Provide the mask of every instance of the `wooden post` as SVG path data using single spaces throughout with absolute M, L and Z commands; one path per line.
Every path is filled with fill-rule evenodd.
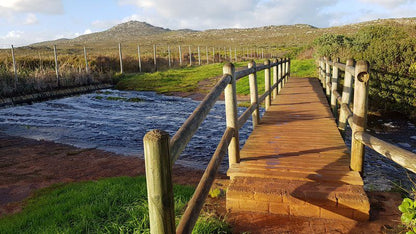
M 201 65 L 201 57 L 200 50 L 200 46 L 198 46 L 198 64 Z
M 333 93 L 335 92 L 333 91 L 337 91 L 339 74 L 338 69 L 338 67 L 334 65 L 332 71 L 331 91 L 331 98 L 330 102 L 333 114 L 336 120 L 338 115 L 337 101 L 336 97 Z M 334 61 L 338 63 L 340 62 L 340 59 L 338 58 Z
M 344 79 L 344 83 L 342 97 L 342 103 L 349 105 L 351 101 L 352 85 L 353 81 L 352 76 L 353 76 L 349 71 L 349 69 L 353 69 L 354 64 L 354 60 L 349 58 L 346 62 L 346 66 Z M 339 124 L 338 126 L 341 131 L 342 135 L 343 134 L 345 130 L 347 125 L 347 121 L 348 113 L 342 108 L 341 107 L 339 119 Z
M 85 65 L 86 73 L 89 73 L 88 61 L 87 56 L 86 48 L 84 45 L 84 53 Z
M 182 66 L 182 56 L 181 47 L 179 44 L 179 56 L 180 66 Z
M 265 92 L 268 93 L 265 99 L 265 107 L 266 111 L 270 108 L 271 102 L 271 94 L 270 90 L 271 84 L 270 86 L 271 81 L 270 70 L 270 60 L 265 60 L 264 63 L 267 67 L 264 71 L 265 77 Z
M 286 59 L 284 58 L 282 58 L 282 89 L 285 85 L 286 81 L 286 71 L 285 73 L 286 69 Z
M 280 57 L 278 60 L 279 64 L 278 65 L 278 82 L 280 81 L 279 85 L 278 83 L 278 88 L 277 92 L 280 93 L 283 87 L 283 80 L 281 80 L 283 76 L 282 67 L 284 66 L 282 65 L 283 61 Z
M 232 61 L 232 50 L 230 46 L 229 51 L 229 56 L 230 54 L 229 59 L 231 63 Z
M 272 87 L 273 86 L 278 83 L 278 67 L 277 63 L 278 61 L 277 59 L 273 59 L 272 63 L 277 65 L 273 66 L 273 83 Z M 276 86 L 276 88 L 272 90 L 272 94 L 273 94 L 272 98 L 275 99 L 277 97 L 278 91 L 278 86 L 277 84 Z
M 249 69 L 254 68 L 254 73 L 250 74 L 249 77 L 250 96 L 250 100 L 251 104 L 256 104 L 257 106 L 255 110 L 254 110 L 252 114 L 252 118 L 253 130 L 260 122 L 260 116 L 258 98 L 258 88 L 257 83 L 256 64 L 254 60 L 247 64 Z
M 53 46 L 54 53 L 55 65 L 55 69 L 57 80 L 57 86 L 60 87 L 61 83 L 60 85 L 59 70 L 59 66 L 58 62 L 57 55 L 56 45 Z
M 139 72 L 142 72 L 141 55 L 140 50 L 140 46 L 138 45 L 137 49 L 138 47 L 138 58 L 139 68 Z
M 206 45 L 206 63 L 209 64 L 209 57 L 208 48 Z
M 16 90 L 17 86 L 17 80 L 18 82 L 17 74 L 16 61 L 15 59 L 14 48 L 12 44 L 11 46 L 12 59 L 13 63 L 14 77 L 14 87 Z
M 171 162 L 169 148 L 169 136 L 166 132 L 158 130 L 152 130 L 145 135 L 143 139 L 145 160 L 146 179 L 149 211 L 150 231 L 153 234 L 159 233 L 168 234 L 175 233 L 174 201 L 173 198 L 173 188 L 171 174 L 172 167 Z
M 262 47 L 261 52 L 261 57 L 263 60 L 264 56 L 264 51 Z
M 154 70 L 157 71 L 157 65 L 156 50 L 156 46 L 154 43 L 153 47 L 153 51 L 154 65 Z
M 327 98 L 329 98 L 331 94 L 328 84 L 330 82 L 331 76 L 330 69 L 331 69 L 329 64 L 328 61 L 329 59 L 330 61 L 330 58 L 325 61 L 326 68 L 325 71 L 326 71 L 325 78 L 325 82 L 324 86 L 326 87 L 325 90 L 326 90 L 326 94 Z
M 122 56 L 122 52 L 121 43 L 118 44 L 119 49 L 119 53 L 120 67 L 120 72 L 122 75 L 123 71 L 123 65 Z
M 237 53 L 237 49 L 235 48 L 234 52 L 235 58 L 235 62 L 238 62 L 238 60 L 237 57 L 238 59 Z
M 353 171 L 357 171 L 362 172 L 363 170 L 364 149 L 364 145 L 360 141 L 356 140 L 354 136 L 356 132 L 365 132 L 367 120 L 367 110 L 369 79 L 369 66 L 368 62 L 364 61 L 358 61 L 355 67 L 355 77 L 354 98 L 353 117 L 353 121 L 351 143 L 351 161 L 350 166 Z
M 286 79 L 286 81 L 287 83 L 290 77 L 290 69 L 291 59 L 289 58 L 287 58 L 287 65 L 286 70 L 287 74 Z
M 187 47 L 189 48 L 189 65 L 192 66 L 192 57 L 191 46 Z
M 213 54 L 213 63 L 215 63 L 215 47 L 212 48 Z
M 224 91 L 224 95 L 226 112 L 226 126 L 234 129 L 234 135 L 230 142 L 228 148 L 229 166 L 231 167 L 232 164 L 240 162 L 239 145 L 238 121 L 237 116 L 237 107 L 236 88 L 235 69 L 233 63 L 226 63 L 223 67 L 223 74 L 229 74 L 232 78 L 230 84 L 227 85 Z
M 171 54 L 170 47 L 168 44 L 168 63 L 170 69 L 171 67 Z

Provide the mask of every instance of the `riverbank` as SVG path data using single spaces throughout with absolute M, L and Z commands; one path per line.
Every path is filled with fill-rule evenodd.
M 59 183 L 65 183 L 92 180 L 108 177 L 145 175 L 144 160 L 136 157 L 127 157 L 104 151 L 95 149 L 80 149 L 72 146 L 45 141 L 39 141 L 25 138 L 9 136 L 0 132 L 0 215 L 15 213 L 20 211 L 24 205 L 24 200 L 37 190 L 43 188 Z M 202 171 L 181 166 L 175 165 L 173 171 L 173 183 L 185 185 L 196 185 L 199 181 L 202 175 Z

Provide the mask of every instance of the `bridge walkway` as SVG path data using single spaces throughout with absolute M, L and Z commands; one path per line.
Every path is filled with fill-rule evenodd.
M 329 106 L 318 79 L 308 78 L 291 78 L 274 101 L 248 139 L 240 152 L 241 162 L 233 165 L 227 172 L 231 180 L 226 196 L 226 207 L 232 212 L 238 212 L 245 211 L 307 217 L 316 217 L 332 219 L 368 220 L 370 207 L 369 201 L 363 189 L 363 180 L 358 172 L 350 171 L 349 166 L 349 152 L 338 130 Z

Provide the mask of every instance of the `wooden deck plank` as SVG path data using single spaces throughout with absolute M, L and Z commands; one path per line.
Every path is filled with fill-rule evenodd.
M 261 123 L 252 132 L 241 151 L 241 162 L 232 166 L 227 172 L 231 179 L 229 190 L 231 194 L 227 194 L 227 209 L 238 211 L 250 210 L 259 212 L 280 213 L 271 207 L 285 207 L 284 213 L 291 215 L 309 216 L 327 218 L 342 218 L 359 220 L 368 219 L 369 215 L 369 202 L 362 187 L 363 182 L 358 172 L 349 171 L 349 152 L 339 132 L 325 96 L 317 79 L 297 78 L 291 80 L 284 88 L 261 119 Z M 286 204 L 281 197 L 283 193 L 291 202 Z M 310 209 L 311 212 L 299 212 L 300 209 Z M 348 198 L 348 202 L 338 204 L 338 203 Z M 259 200 L 255 197 L 262 197 L 263 200 Z M 318 188 L 318 192 L 310 192 Z M 295 194 L 304 194 L 299 197 Z M 274 187 L 274 190 L 266 187 Z M 294 195 L 294 199 L 288 198 Z

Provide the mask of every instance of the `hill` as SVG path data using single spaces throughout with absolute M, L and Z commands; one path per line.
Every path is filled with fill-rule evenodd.
M 29 53 L 36 50 L 36 55 L 40 48 L 47 49 L 56 44 L 61 53 L 70 54 L 74 54 L 82 53 L 82 49 L 85 45 L 89 53 L 92 54 L 112 55 L 117 53 L 118 43 L 122 43 L 124 53 L 134 55 L 137 50 L 137 45 L 140 45 L 143 53 L 151 53 L 153 49 L 153 44 L 156 44 L 160 50 L 166 51 L 167 44 L 176 49 L 178 45 L 186 46 L 190 45 L 194 48 L 197 46 L 219 47 L 250 48 L 289 48 L 298 47 L 310 44 L 316 38 L 327 33 L 332 33 L 350 35 L 354 33 L 361 28 L 370 25 L 390 25 L 407 28 L 411 35 L 416 36 L 416 18 L 403 18 L 399 19 L 383 19 L 352 24 L 342 26 L 323 28 L 319 28 L 306 24 L 284 25 L 277 26 L 275 25 L 252 28 L 240 28 L 214 29 L 199 31 L 188 29 L 173 30 L 165 28 L 154 26 L 145 22 L 131 21 L 117 25 L 105 31 L 83 35 L 73 39 L 62 39 L 38 43 L 25 47 L 19 48 Z

